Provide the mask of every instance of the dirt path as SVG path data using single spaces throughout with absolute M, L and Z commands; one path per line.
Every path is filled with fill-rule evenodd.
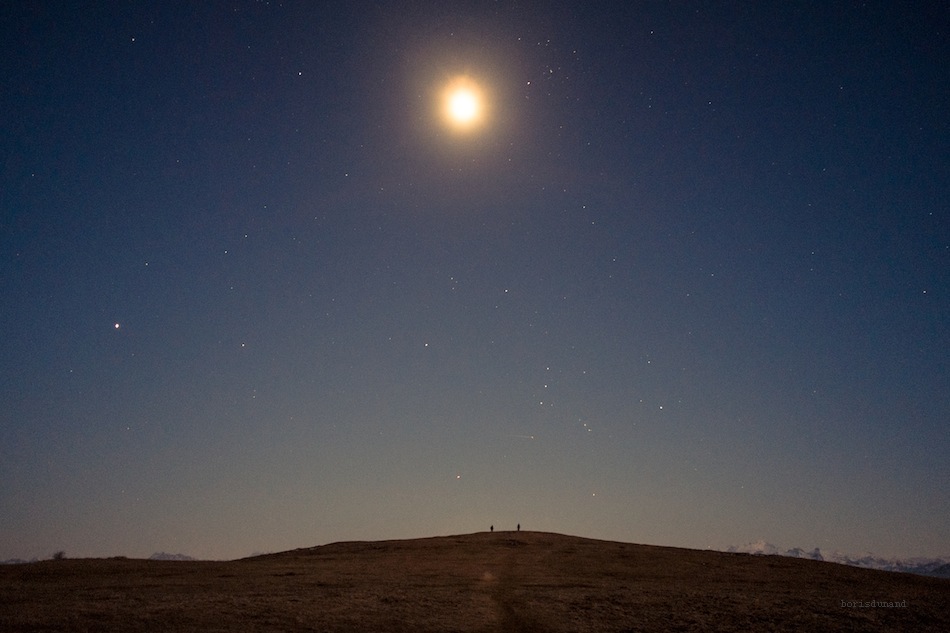
M 506 556 L 495 586 L 492 592 L 492 599 L 497 607 L 499 614 L 499 623 L 498 630 L 507 633 L 538 633 L 550 629 L 541 624 L 537 616 L 528 604 L 520 589 L 523 582 L 523 575 L 521 571 L 521 549 L 528 544 L 516 539 L 509 539 L 505 546 L 510 548 L 510 552 Z

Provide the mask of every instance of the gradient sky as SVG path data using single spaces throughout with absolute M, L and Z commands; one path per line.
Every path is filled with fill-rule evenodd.
M 162 550 L 206 558 L 232 558 L 341 540 L 407 538 L 515 527 L 638 543 L 718 549 L 763 538 L 779 545 L 908 556 L 950 554 L 950 11 L 939 3 L 557 3 L 467 2 L 4 3 L 0 23 L 0 557 L 146 555 Z M 464 134 L 446 129 L 438 113 L 438 93 L 458 74 L 481 83 L 489 110 L 482 124 Z

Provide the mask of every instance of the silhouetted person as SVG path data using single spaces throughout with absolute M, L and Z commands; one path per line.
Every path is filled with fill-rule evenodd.
M 494 528 L 492 524 L 490 527 L 490 531 L 493 532 Z
M 520 524 L 521 523 L 517 524 L 517 531 L 521 532 L 520 531 Z

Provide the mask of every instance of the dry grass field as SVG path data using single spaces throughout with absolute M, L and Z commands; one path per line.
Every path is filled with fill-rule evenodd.
M 400 541 L 341 543 L 227 562 L 176 562 L 117 559 L 77 559 L 0 567 L 0 631 L 403 631 L 407 632 L 666 631 L 950 631 L 950 580 L 862 569 L 806 560 L 636 545 L 533 532 L 498 532 Z M 842 602 L 871 601 L 904 602 L 904 607 L 842 607 Z

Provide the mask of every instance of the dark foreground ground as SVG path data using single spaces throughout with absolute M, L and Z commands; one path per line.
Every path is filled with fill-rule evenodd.
M 635 545 L 532 532 L 499 532 L 402 541 L 341 543 L 228 562 L 177 562 L 113 559 L 51 561 L 0 567 L 0 631 L 395 631 L 418 632 L 649 631 L 950 631 L 950 580 L 854 568 L 816 561 Z M 842 602 L 873 601 L 905 603 L 893 608 L 842 606 Z

